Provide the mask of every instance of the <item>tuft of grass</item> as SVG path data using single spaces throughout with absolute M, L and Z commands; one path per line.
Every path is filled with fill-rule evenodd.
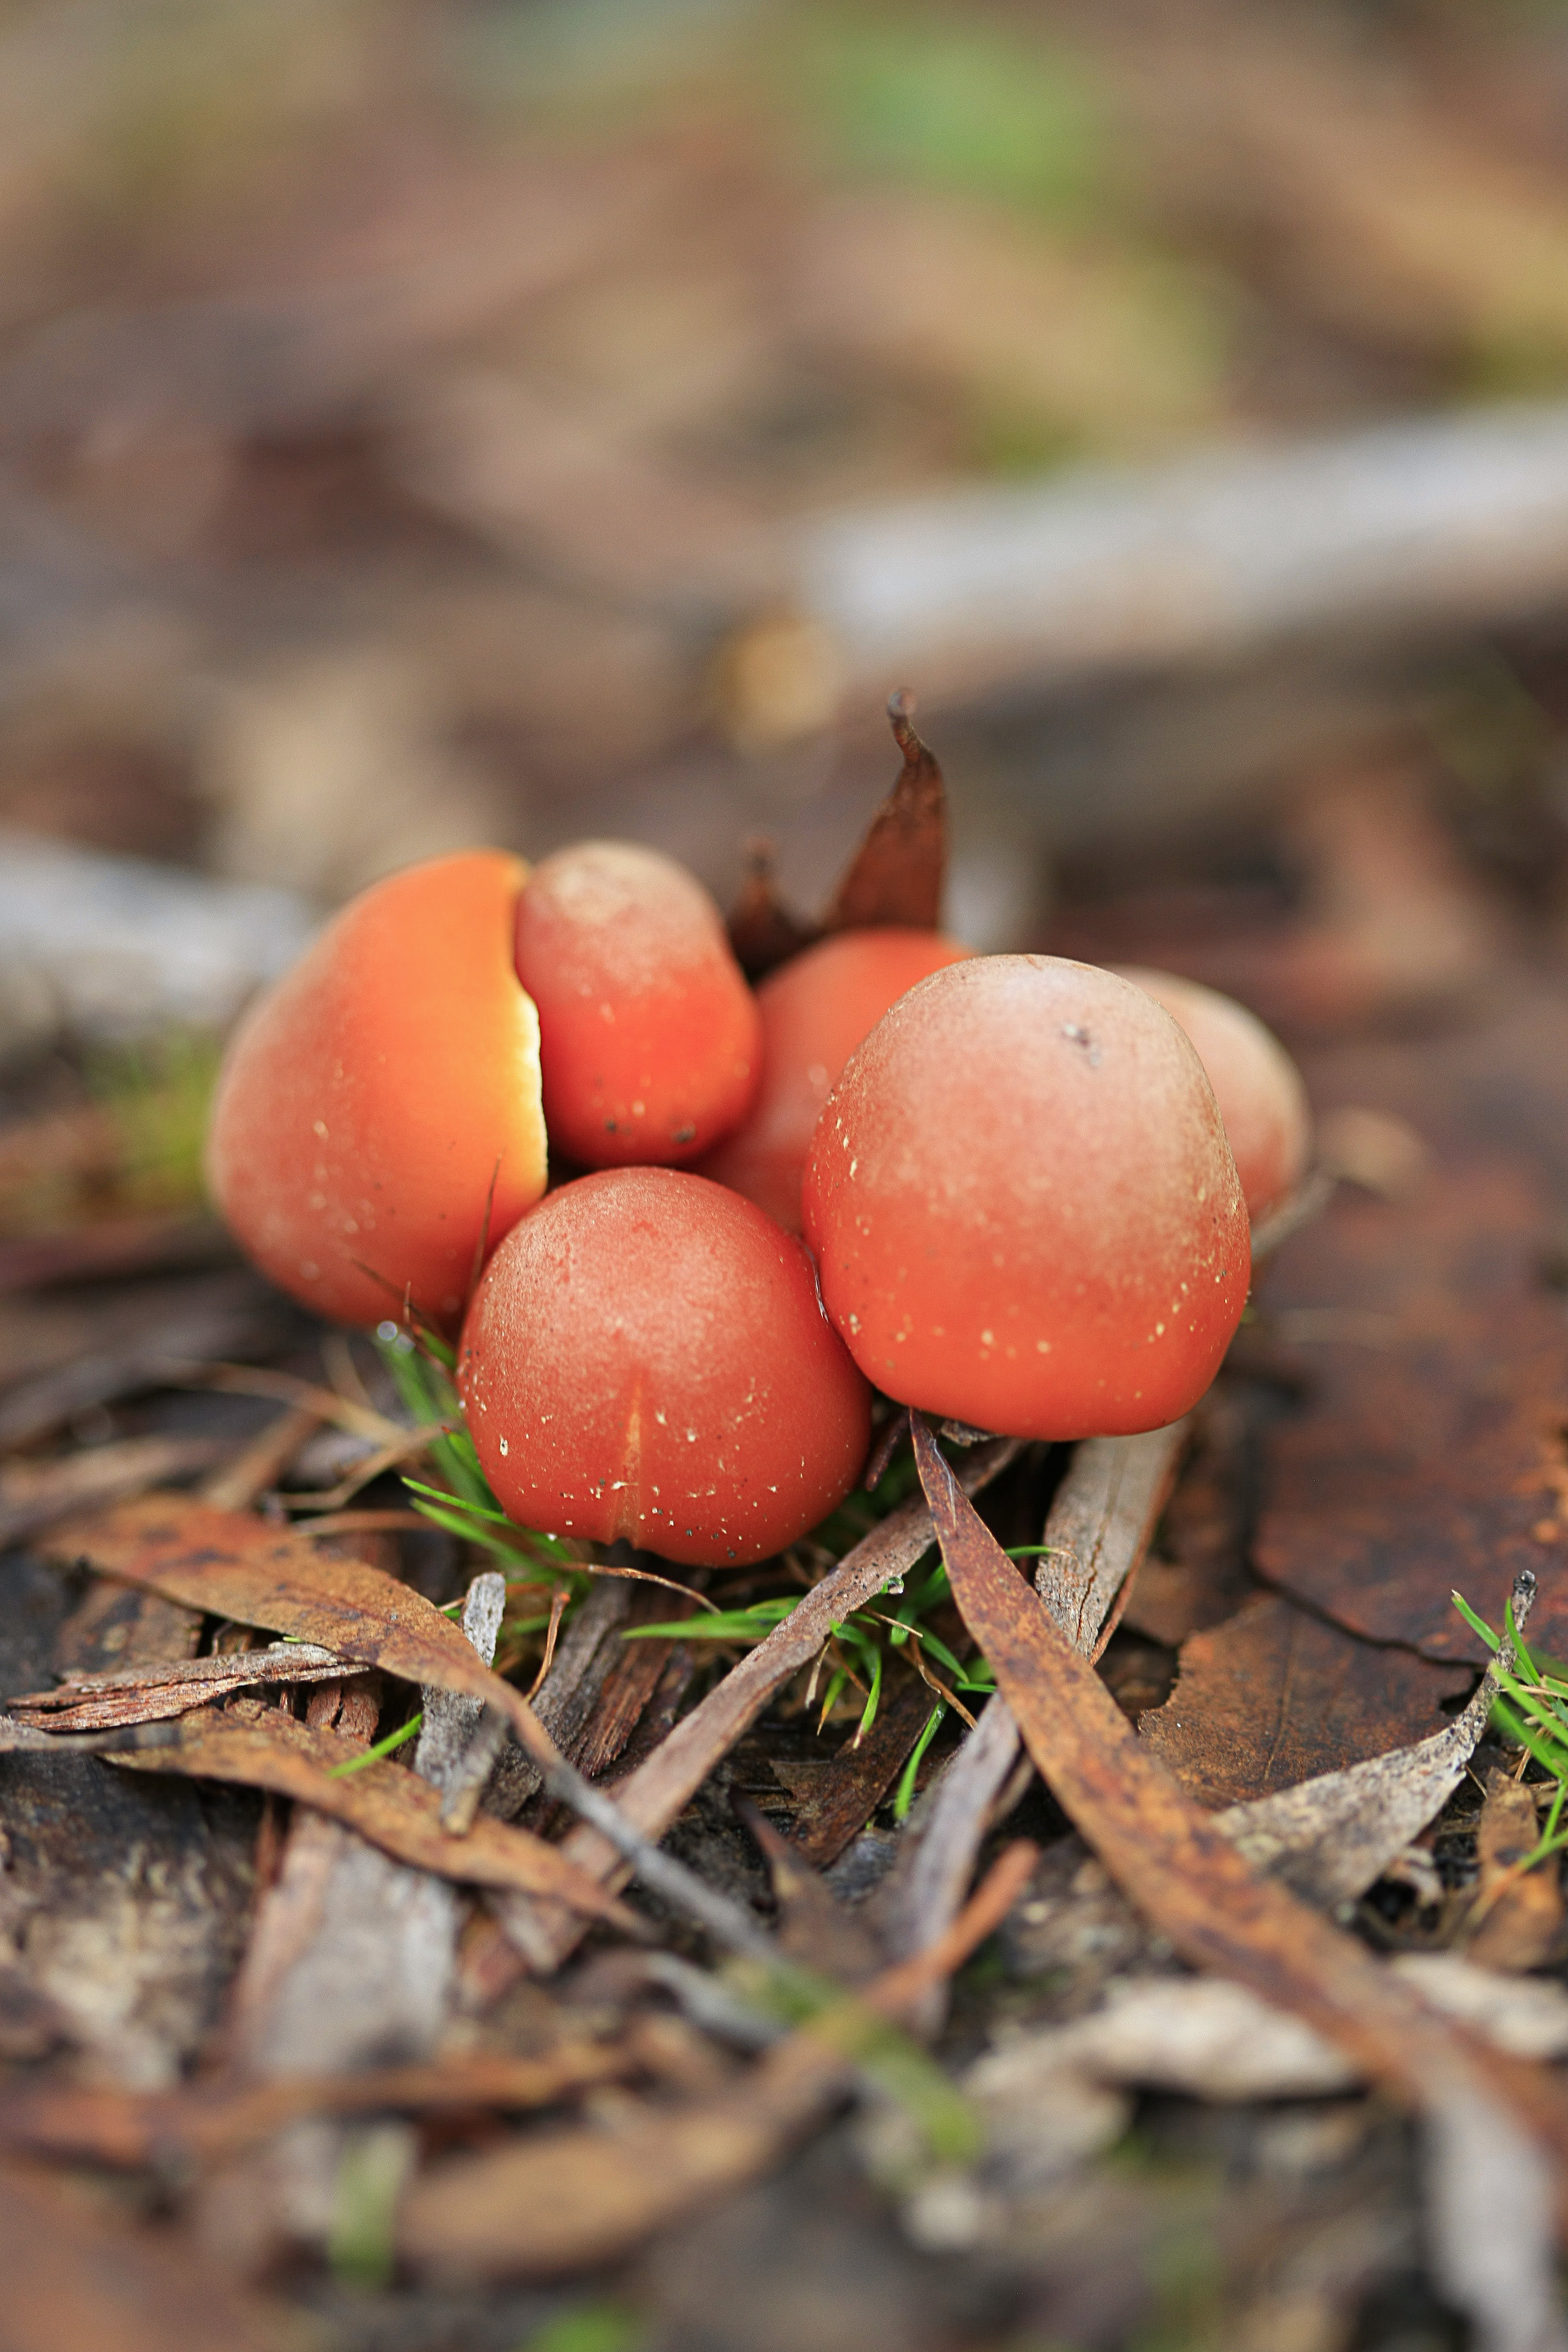
M 995 1688 L 994 1673 L 983 1659 L 962 1662 L 929 1623 L 931 1614 L 952 1596 L 946 1570 L 940 1560 L 911 1571 L 900 1591 L 890 1586 L 881 1599 L 898 1601 L 892 1612 L 873 1602 L 831 1628 L 826 1653 L 827 1677 L 819 1707 L 818 1728 L 824 1726 L 848 1688 L 859 1691 L 863 1705 L 854 1738 L 859 1740 L 871 1729 L 879 1711 L 888 1651 L 909 1649 L 912 1662 L 931 1684 L 938 1702 L 894 1799 L 896 1817 L 902 1818 L 913 1798 L 914 1774 L 946 1711 L 959 1693 L 988 1697 Z M 749 1646 L 763 1640 L 799 1606 L 796 1596 L 764 1598 L 742 1609 L 713 1612 L 695 1622 L 669 1622 L 623 1630 L 622 1639 L 698 1639 Z
M 597 2299 L 554 2313 L 523 2340 L 517 2352 L 634 2352 L 646 2334 L 646 2323 L 630 2306 L 617 2301 Z
M 811 110 L 845 162 L 860 170 L 1010 203 L 1051 218 L 1081 222 L 1104 217 L 1116 184 L 1117 142 L 1106 100 L 1086 51 L 962 18 L 839 11 L 814 14 L 798 28 L 797 38 Z
M 501 1509 L 480 1465 L 452 1376 L 455 1360 L 452 1350 L 437 1335 L 422 1330 L 416 1338 L 405 1328 L 389 1320 L 377 1327 L 374 1342 L 404 1406 L 420 1425 L 446 1423 L 446 1432 L 428 1449 L 443 1485 L 436 1486 L 405 1475 L 402 1481 L 416 1509 L 434 1526 L 483 1549 L 505 1565 L 527 1565 L 531 1574 L 516 1581 L 538 1581 L 539 1573 L 569 1574 L 578 1564 L 569 1547 L 556 1537 L 521 1527 Z
M 127 1207 L 144 1210 L 195 1208 L 204 1197 L 203 1150 L 221 1052 L 219 1040 L 205 1033 L 174 1031 L 151 1042 L 102 1050 L 89 1061 L 84 1073 L 89 1095 L 112 1123 L 118 1147 L 117 1193 Z
M 1568 1797 L 1568 1672 L 1530 1650 L 1517 1628 L 1510 1599 L 1505 1609 L 1505 1631 L 1513 1646 L 1514 1671 L 1498 1671 L 1499 1694 L 1490 1712 L 1489 1726 L 1513 1745 L 1521 1748 L 1557 1784 L 1537 1845 L 1511 1867 L 1519 1875 L 1568 1848 L 1568 1830 L 1560 1827 Z M 1455 1591 L 1450 1597 L 1460 1616 L 1496 1655 L 1501 1646 L 1501 1636 Z

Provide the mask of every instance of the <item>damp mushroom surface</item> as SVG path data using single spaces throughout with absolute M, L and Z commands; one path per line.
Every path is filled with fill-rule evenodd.
M 1311 1142 L 1310 1117 L 1304 1083 L 1292 1059 L 1276 1036 L 1255 1014 L 1230 996 L 1194 982 L 1151 968 L 1127 966 L 1115 968 L 1163 1008 L 1192 1040 L 1215 1093 L 1251 1220 L 1256 1225 L 1296 1192 L 1306 1171 Z
M 740 1122 L 752 1102 L 761 1066 L 761 1024 L 755 999 L 731 951 L 718 908 L 695 877 L 670 857 L 634 843 L 593 840 L 563 850 L 539 864 L 517 903 L 516 973 L 539 1009 L 544 1108 L 553 1148 L 582 1167 L 685 1163 L 706 1152 Z
M 536 1012 L 512 964 L 514 912 L 529 870 L 521 858 L 480 849 L 422 863 L 373 886 L 339 911 L 289 971 L 257 1001 L 234 1034 L 218 1081 L 207 1144 L 208 1185 L 227 1225 L 253 1260 L 286 1292 L 330 1319 L 368 1325 L 407 1304 L 440 1328 L 456 1328 L 484 1248 L 505 1233 L 544 1190 L 547 1162 Z
M 1249 1229 L 1245 1202 L 1214 1092 L 1187 1035 L 1144 992 L 1107 971 L 1047 956 L 995 956 L 950 964 L 904 994 L 851 1057 L 814 1134 L 803 1192 L 804 1223 L 831 1318 L 866 1376 L 900 1402 L 1011 1435 L 1058 1439 L 1136 1433 L 1176 1420 L 1208 1387 L 1242 1312 L 1249 1280 Z
M 836 1507 L 860 1474 L 869 1442 L 870 1388 L 825 1316 L 805 1247 L 740 1195 L 687 1171 L 647 1169 L 599 1171 L 559 1188 L 517 1225 L 497 1251 L 476 1293 L 462 1333 L 458 1376 L 479 1460 L 502 1507 L 521 1522 L 560 1536 L 635 1543 L 680 1563 L 721 1565 L 762 1559 L 797 1539 Z
M 742 1125 L 703 1162 L 701 1171 L 754 1201 L 789 1232 L 800 1231 L 800 1183 L 819 1114 L 849 1056 L 884 1013 L 915 982 L 971 951 L 939 932 L 900 925 L 842 932 L 812 945 L 768 975 L 756 991 L 762 1030 L 762 1076 L 755 1100 Z

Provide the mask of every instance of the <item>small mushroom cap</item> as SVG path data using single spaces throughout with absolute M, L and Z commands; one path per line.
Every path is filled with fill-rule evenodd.
M 587 1168 L 689 1161 L 713 1147 L 747 1112 L 758 1079 L 761 1031 L 755 1000 L 732 954 L 718 908 L 695 877 L 675 861 L 638 844 L 593 840 L 561 850 L 537 866 L 517 907 L 516 971 L 539 1008 L 545 1111 L 552 1144 Z
M 586 1175 L 551 1193 L 498 1248 L 474 1298 L 459 1346 L 458 1377 L 479 1458 L 502 1506 L 521 1522 L 560 1535 L 606 1542 L 624 1538 L 676 1561 L 718 1565 L 765 1558 L 805 1534 L 843 1498 L 862 1468 L 869 1439 L 869 1389 L 824 1315 L 805 1247 L 736 1193 L 687 1172 L 649 1167 Z
M 892 927 L 844 932 L 816 942 L 767 976 L 756 990 L 763 1037 L 761 1085 L 743 1125 L 703 1161 L 700 1171 L 753 1200 L 790 1233 L 801 1230 L 800 1191 L 806 1154 L 820 1112 L 850 1055 L 890 1006 L 917 981 L 971 952 L 955 941 L 928 930 Z
M 1186 1035 L 1144 992 L 1105 971 L 1048 956 L 971 958 L 931 975 L 901 998 L 851 1057 L 813 1137 L 803 1192 L 805 1237 L 816 1254 L 827 1311 L 867 1376 L 900 1402 L 1001 1433 L 1055 1440 L 1138 1432 L 1177 1419 L 1207 1388 L 1242 1312 L 1249 1279 L 1249 1229 L 1240 1187 L 1212 1088 Z
M 374 884 L 335 915 L 287 974 L 254 1003 L 233 1035 L 219 1077 L 206 1149 L 209 1186 L 223 1217 L 249 1255 L 282 1288 L 326 1317 L 364 1325 L 398 1313 L 405 1297 L 437 1323 L 454 1328 L 466 1302 L 482 1241 L 499 1239 L 544 1190 L 546 1152 L 534 1009 L 511 967 L 511 936 L 517 896 L 528 869 L 517 857 L 482 849 L 427 861 Z
M 1285 1047 L 1256 1015 L 1231 997 L 1193 981 L 1147 967 L 1118 966 L 1113 969 L 1160 1003 L 1192 1040 L 1215 1090 L 1252 1223 L 1256 1224 L 1294 1193 L 1305 1173 L 1310 1145 L 1310 1118 L 1303 1079 Z

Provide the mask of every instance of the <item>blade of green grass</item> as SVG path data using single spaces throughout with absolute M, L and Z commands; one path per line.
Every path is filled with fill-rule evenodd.
M 384 1758 L 416 1736 L 423 1725 L 423 1711 L 417 1713 L 401 1727 L 360 1754 L 331 1769 L 327 1777 L 335 1779 L 349 1776 Z

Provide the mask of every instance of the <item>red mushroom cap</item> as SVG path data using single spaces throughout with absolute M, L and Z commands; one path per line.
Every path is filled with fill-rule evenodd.
M 641 845 L 589 841 L 557 852 L 536 866 L 516 910 L 516 970 L 539 1008 L 545 1110 L 552 1143 L 587 1167 L 687 1162 L 710 1149 L 736 1125 L 750 1105 L 760 1066 L 760 1024 L 754 999 L 732 955 L 717 907 L 692 875 L 674 861 Z
M 829 1313 L 865 1373 L 900 1402 L 1008 1434 L 1055 1439 L 1138 1432 L 1171 1422 L 1192 1405 L 1209 1384 L 1246 1303 L 1250 1240 L 1245 1205 L 1214 1094 L 1186 1035 L 1141 989 L 1096 968 L 1046 956 L 994 956 L 957 962 L 922 981 L 894 1006 L 852 1057 L 816 1128 L 803 1188 L 805 1222 Z
M 1232 998 L 1199 983 L 1157 970 L 1121 965 L 1114 969 L 1160 1003 L 1191 1038 L 1215 1093 L 1251 1220 L 1255 1224 L 1295 1192 L 1306 1170 L 1310 1140 L 1310 1116 L 1301 1075 L 1282 1045 L 1257 1016 Z
M 399 1312 L 406 1291 L 417 1309 L 448 1328 L 461 1317 L 483 1238 L 501 1236 L 543 1191 L 546 1167 L 535 1012 L 513 971 L 511 943 L 516 900 L 528 869 L 517 857 L 481 849 L 426 862 L 374 885 L 338 913 L 285 976 L 252 1005 L 232 1037 L 219 1078 L 206 1149 L 209 1185 L 224 1218 L 247 1253 L 279 1286 L 324 1316 L 363 1325 Z
M 869 1390 L 824 1315 L 806 1249 L 742 1198 L 689 1172 L 652 1168 L 604 1171 L 563 1185 L 516 1226 L 495 1255 L 473 1299 L 459 1347 L 458 1380 L 479 1457 L 501 1505 L 520 1521 L 560 1535 L 608 1542 L 621 1537 L 683 1563 L 719 1564 L 761 1559 L 804 1535 L 843 1498 L 862 1467 L 869 1437 Z
M 789 1232 L 799 1232 L 801 1183 L 807 1150 L 819 1114 L 850 1055 L 893 1003 L 920 979 L 971 952 L 958 943 L 929 930 L 892 927 L 844 932 L 821 940 L 769 974 L 756 991 L 763 1036 L 761 1085 L 743 1125 L 702 1162 L 701 1171 L 752 1200 Z

